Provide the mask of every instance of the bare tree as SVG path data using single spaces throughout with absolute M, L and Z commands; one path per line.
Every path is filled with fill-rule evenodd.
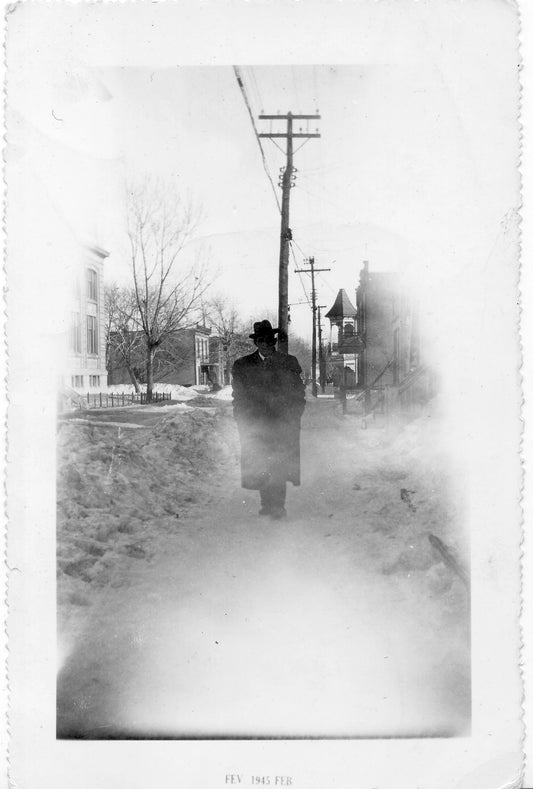
M 141 391 L 137 375 L 135 371 L 144 355 L 144 336 L 140 328 L 140 321 L 135 292 L 130 288 L 120 287 L 114 284 L 106 287 L 104 292 L 106 321 L 105 327 L 106 335 L 106 365 L 108 372 L 112 371 L 113 362 L 116 358 L 125 366 L 136 392 Z
M 243 321 L 239 317 L 236 309 L 233 304 L 228 304 L 222 296 L 218 295 L 209 302 L 208 309 L 209 321 L 219 338 L 222 345 L 226 382 L 230 382 L 231 367 L 236 358 L 249 352 L 251 343 Z
M 129 188 L 128 221 L 128 233 L 130 244 L 134 290 L 140 326 L 145 338 L 146 364 L 147 400 L 151 402 L 153 387 L 153 368 L 155 355 L 163 340 L 178 329 L 193 325 L 204 294 L 208 286 L 205 265 L 182 266 L 180 256 L 186 243 L 191 237 L 199 219 L 198 211 L 193 207 L 191 200 L 184 200 L 171 188 L 156 180 L 147 179 L 140 186 Z
M 289 343 L 289 352 L 297 357 L 301 367 L 303 376 L 306 381 L 311 377 L 312 360 L 311 347 L 310 343 L 299 336 L 292 334 L 291 333 Z
M 105 321 L 104 325 L 105 339 L 105 366 L 109 373 L 110 368 L 112 349 L 112 337 L 113 329 L 116 318 L 116 307 L 117 297 L 119 289 L 117 285 L 113 284 L 106 284 L 104 288 L 104 309 Z

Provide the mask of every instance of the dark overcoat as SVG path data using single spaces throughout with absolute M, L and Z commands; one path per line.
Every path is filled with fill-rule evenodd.
M 241 442 L 241 473 L 242 487 L 248 489 L 259 489 L 271 482 L 279 483 L 289 481 L 296 485 L 300 485 L 300 421 L 305 405 L 305 389 L 301 376 L 301 368 L 296 357 L 276 352 L 263 360 L 257 351 L 235 361 L 232 372 L 233 378 L 233 405 Z

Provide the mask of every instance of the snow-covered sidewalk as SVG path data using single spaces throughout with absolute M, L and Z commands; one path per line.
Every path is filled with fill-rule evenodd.
M 464 583 L 431 547 L 429 533 L 442 540 L 464 566 L 467 553 L 460 501 L 447 486 L 446 464 L 436 440 L 439 425 L 423 417 L 393 436 L 380 429 L 361 430 L 355 417 L 341 417 L 336 404 L 324 400 L 308 405 L 302 436 L 302 487 L 288 489 L 288 520 L 275 523 L 257 516 L 257 494 L 239 489 L 237 433 L 227 409 L 214 415 L 200 411 L 163 415 L 157 427 L 120 436 L 111 428 L 93 428 L 69 426 L 68 431 L 87 431 L 83 447 L 71 445 L 72 436 L 65 436 L 63 451 L 68 459 L 60 523 L 60 643 L 64 664 L 59 676 L 59 731 L 62 736 L 101 737 L 266 736 L 422 736 L 467 733 L 469 722 L 468 598 Z M 77 499 L 69 502 L 69 486 L 78 479 L 92 472 L 102 497 L 99 505 L 79 482 Z

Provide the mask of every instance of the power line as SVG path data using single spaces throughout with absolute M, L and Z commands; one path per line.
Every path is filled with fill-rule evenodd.
M 335 295 L 335 290 L 329 283 L 323 275 L 317 271 L 318 275 L 325 286 Z M 295 245 L 302 255 L 305 260 L 309 257 L 293 238 L 292 243 Z M 320 250 L 329 254 L 331 253 L 331 249 L 322 249 Z M 347 251 L 351 250 L 351 246 L 345 249 L 341 251 Z
M 322 201 L 338 209 L 344 210 L 347 206 L 341 206 L 341 204 L 334 202 L 323 195 L 318 195 L 304 188 L 300 187 L 300 190 L 306 194 L 312 197 Z
M 294 154 L 296 154 L 309 140 L 309 138 L 302 143 L 295 149 Z
M 248 71 L 250 75 L 250 81 L 255 94 L 258 106 L 262 112 L 263 108 L 263 104 L 256 77 L 254 72 L 253 67 L 249 66 Z
M 290 253 L 290 242 L 292 234 L 289 224 L 290 190 L 294 184 L 296 171 L 293 166 L 294 144 L 294 139 L 320 138 L 320 134 L 317 128 L 316 132 L 303 131 L 294 131 L 293 122 L 301 120 L 320 120 L 320 115 L 316 114 L 289 113 L 283 114 L 262 114 L 258 117 L 262 120 L 286 121 L 286 127 L 284 131 L 275 131 L 263 132 L 259 136 L 270 140 L 281 139 L 286 140 L 286 166 L 281 168 L 280 183 L 282 190 L 279 271 L 278 308 L 278 324 L 279 328 L 278 345 L 278 350 L 284 353 L 288 353 L 288 268 Z
M 318 91 L 317 69 L 316 65 L 313 65 L 312 70 L 313 83 L 315 103 L 317 108 L 320 106 Z M 318 113 L 318 108 L 317 111 Z
M 312 255 L 306 262 L 310 265 L 310 270 L 304 269 L 300 271 L 312 274 L 311 275 L 312 287 L 312 390 L 313 396 L 317 397 L 316 366 L 317 336 L 317 303 L 316 298 L 317 296 L 315 284 L 315 273 L 321 271 L 330 271 L 330 269 L 315 269 L 315 259 Z
M 307 259 L 309 257 L 302 249 L 297 242 L 296 242 L 293 237 L 291 244 L 295 246 L 297 248 L 304 258 L 305 259 Z
M 295 94 L 295 96 L 298 106 L 300 106 L 299 94 L 297 85 L 297 81 L 295 67 L 291 65 L 291 71 L 293 83 Z
M 325 286 L 334 294 L 335 294 L 335 290 L 334 289 L 320 273 L 319 275 L 320 279 Z
M 308 296 L 302 276 L 298 271 L 295 272 L 298 273 L 299 280 L 307 303 L 311 308 L 311 301 L 309 296 Z M 293 260 L 294 265 L 297 266 L 296 258 L 293 247 L 294 241 L 290 241 L 290 248 Z M 298 247 L 300 250 L 301 253 L 301 249 Z M 302 251 L 302 255 L 304 254 Z
M 263 166 L 272 188 L 276 201 L 279 212 L 281 213 L 281 206 L 276 189 L 268 168 L 268 164 L 266 158 L 255 122 L 253 114 L 239 69 L 237 66 L 233 66 L 234 72 L 249 115 L 254 132 L 261 154 Z
M 234 65 L 233 70 L 249 115 L 253 130 L 260 149 L 263 167 L 271 185 L 283 222 L 283 212 L 274 183 L 269 170 L 265 154 L 260 137 L 267 137 L 279 147 L 274 138 L 278 137 L 291 138 L 288 144 L 290 148 L 290 158 L 288 155 L 288 162 L 283 179 L 284 187 L 287 174 L 290 178 L 292 172 L 292 137 L 305 139 L 300 147 L 312 137 L 319 137 L 319 133 L 293 133 L 291 121 L 293 116 L 289 115 L 287 134 L 275 133 L 264 133 L 260 135 L 256 126 L 254 116 L 239 67 Z M 256 95 L 260 97 L 259 91 L 253 70 L 249 66 L 250 83 Z M 307 303 L 311 306 L 311 301 L 308 295 L 302 278 L 299 273 L 300 283 Z M 292 255 L 294 263 L 297 266 L 294 250 L 290 241 L 290 236 L 287 232 L 288 246 Z M 297 114 L 294 118 L 319 118 L 318 112 L 315 116 Z M 282 312 L 286 312 L 287 307 L 282 310 L 281 305 L 279 310 L 280 318 L 278 322 L 282 327 Z M 262 115 L 260 117 L 268 119 L 283 117 L 278 115 Z M 280 293 L 281 295 L 282 290 L 280 278 Z M 293 80 L 295 75 L 293 70 Z M 280 305 L 282 299 L 280 295 Z

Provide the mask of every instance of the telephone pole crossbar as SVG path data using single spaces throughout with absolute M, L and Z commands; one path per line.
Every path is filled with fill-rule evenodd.
M 294 114 L 290 113 L 284 114 L 260 114 L 258 119 L 272 119 L 270 120 L 279 119 L 288 119 L 290 116 L 293 120 L 308 119 L 314 119 L 321 120 L 321 114 L 314 114 L 310 115 L 306 114 Z
M 260 133 L 257 137 L 264 138 L 289 138 L 288 134 L 280 133 Z M 317 138 L 321 136 L 319 133 L 294 133 L 290 135 L 291 138 Z
M 294 170 L 293 165 L 293 138 L 316 138 L 321 136 L 318 132 L 293 132 L 293 120 L 319 120 L 321 116 L 317 114 L 294 114 L 290 112 L 286 114 L 259 114 L 259 120 L 281 120 L 286 121 L 286 131 L 282 133 L 278 132 L 260 133 L 256 136 L 260 138 L 282 138 L 287 140 L 286 157 L 286 166 L 283 173 L 281 185 L 282 191 L 280 244 L 279 267 L 278 320 L 279 333 L 278 340 L 278 350 L 288 354 L 288 280 L 289 246 L 292 236 L 289 224 L 290 193 Z
M 307 262 L 309 263 L 310 269 L 295 270 L 295 273 L 310 273 L 312 281 L 312 314 L 313 318 L 312 327 L 312 395 L 317 398 L 316 365 L 317 315 L 316 295 L 315 284 L 315 273 L 330 271 L 332 270 L 328 268 L 324 269 L 315 269 L 315 257 L 310 257 Z

